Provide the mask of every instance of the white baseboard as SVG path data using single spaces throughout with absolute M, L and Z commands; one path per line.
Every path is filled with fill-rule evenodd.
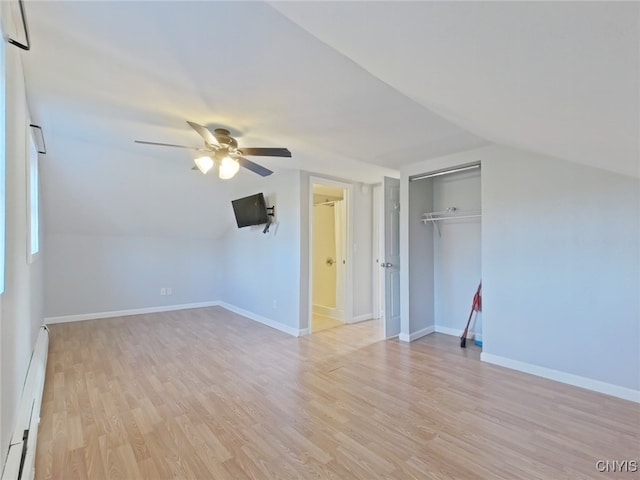
M 403 333 L 399 333 L 399 340 L 405 342 L 411 342 L 417 339 L 432 333 L 436 330 L 434 326 L 430 326 L 414 332 L 408 335 Z
M 436 325 L 435 327 L 435 331 L 436 333 L 440 333 L 448 335 L 460 337 L 462 334 L 463 330 L 456 329 L 442 326 L 440 325 Z
M 99 319 L 154 313 L 199 308 L 222 305 L 220 301 L 209 301 L 207 302 L 192 303 L 186 304 L 159 306 L 125 310 L 104 312 L 71 315 L 51 317 L 45 317 L 45 324 L 51 324 L 72 322 Z
M 373 319 L 373 315 L 372 313 L 368 313 L 362 315 L 354 316 L 349 323 L 354 324 L 352 323 L 357 323 Z
M 336 309 L 334 308 L 321 305 L 317 304 L 313 304 L 312 309 L 313 313 L 320 315 L 327 316 L 331 317 L 334 313 Z
M 224 302 L 219 302 L 220 306 L 230 311 L 255 321 L 283 332 L 297 337 L 308 334 L 308 329 L 300 329 L 286 325 L 280 322 L 273 320 Z
M 228 310 L 263 324 L 279 330 L 294 336 L 300 336 L 308 334 L 308 329 L 298 329 L 253 313 L 222 301 L 210 301 L 204 302 L 176 305 L 172 305 L 134 309 L 73 315 L 50 317 L 45 318 L 45 324 L 51 324 L 110 318 L 117 317 L 182 310 L 215 306 L 221 306 Z
M 435 328 L 435 332 L 453 336 L 461 337 L 464 330 L 452 328 L 436 325 Z M 467 339 L 471 340 L 475 338 L 475 332 L 468 332 Z
M 640 403 L 640 391 L 572 374 L 511 359 L 483 352 L 480 359 L 485 362 L 516 370 L 563 383 L 583 388 L 638 403 Z
M 313 304 L 312 309 L 313 313 L 331 318 L 336 320 L 343 321 L 344 317 L 344 312 L 335 308 L 321 305 Z

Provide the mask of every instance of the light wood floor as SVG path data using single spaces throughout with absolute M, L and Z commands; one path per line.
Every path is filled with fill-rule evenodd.
M 479 348 L 459 349 L 458 338 L 435 334 L 409 344 L 379 340 L 379 328 L 371 322 L 349 325 L 297 339 L 219 308 L 212 308 L 55 325 L 51 326 L 50 349 L 36 460 L 36 479 L 167 478 L 196 479 L 470 479 L 598 479 L 638 477 L 598 473 L 596 460 L 637 460 L 640 455 L 640 405 L 479 362 Z
M 314 313 L 312 316 L 312 332 L 315 333 L 332 328 L 343 326 L 344 322 L 335 319 L 330 317 Z

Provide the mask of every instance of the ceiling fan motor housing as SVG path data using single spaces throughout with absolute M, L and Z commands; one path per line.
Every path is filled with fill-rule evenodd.
M 215 160 L 220 161 L 226 157 L 230 156 L 230 155 L 235 153 L 233 150 L 228 148 L 224 145 L 221 146 L 223 147 L 218 149 L 213 152 L 213 156 L 215 157 Z
M 218 128 L 214 130 L 214 134 L 220 145 L 234 149 L 237 149 L 237 142 L 230 134 L 229 130 L 222 128 Z

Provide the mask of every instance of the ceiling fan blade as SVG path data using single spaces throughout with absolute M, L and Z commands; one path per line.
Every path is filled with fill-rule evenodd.
M 219 142 L 211 132 L 207 128 L 203 126 L 193 122 L 187 121 L 187 122 L 204 140 L 208 145 L 216 146 L 220 146 Z
M 135 143 L 151 145 L 172 147 L 189 149 L 193 150 L 202 151 L 208 151 L 199 147 L 195 147 L 187 146 L 172 144 L 153 142 L 135 140 Z
M 270 170 L 247 159 L 242 157 L 235 157 L 235 159 L 239 164 L 241 166 L 255 173 L 264 177 L 271 175 L 273 172 Z
M 240 152 L 244 155 L 261 156 L 286 157 L 291 157 L 292 155 L 290 151 L 286 148 L 239 148 Z

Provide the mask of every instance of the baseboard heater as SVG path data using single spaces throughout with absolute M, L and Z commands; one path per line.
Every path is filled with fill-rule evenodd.
M 14 431 L 2 475 L 1 480 L 32 480 L 35 475 L 35 455 L 38 429 L 45 377 L 48 352 L 49 332 L 47 326 L 41 326 L 28 368 L 25 380 Z

